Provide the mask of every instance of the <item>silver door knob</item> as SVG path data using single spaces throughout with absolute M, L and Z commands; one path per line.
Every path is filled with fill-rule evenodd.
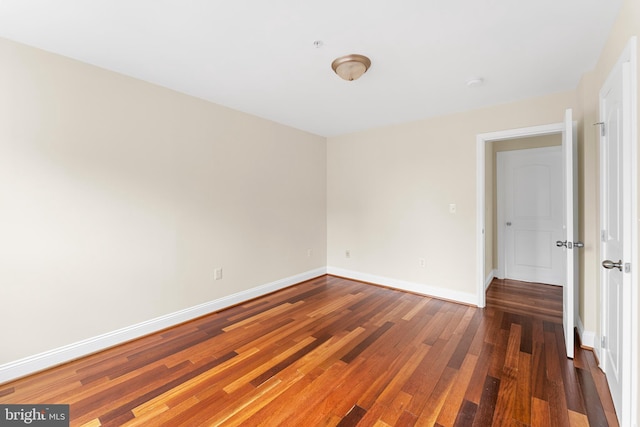
M 614 262 L 610 260 L 605 260 L 602 262 L 602 266 L 607 269 L 611 269 L 616 268 L 620 270 L 618 271 L 622 271 L 622 263 L 620 259 L 618 262 Z
M 576 242 L 574 242 L 574 247 L 577 248 L 582 248 L 584 247 L 584 243 L 580 241 Z
M 559 247 L 567 247 L 567 241 L 562 241 L 558 240 L 557 242 L 556 240 L 556 246 Z

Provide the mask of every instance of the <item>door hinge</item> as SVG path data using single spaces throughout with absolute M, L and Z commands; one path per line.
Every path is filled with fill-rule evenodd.
M 630 273 L 631 271 L 631 264 L 629 263 L 625 263 L 624 266 L 624 272 L 626 273 Z
M 602 229 L 604 230 L 601 230 L 601 240 L 602 242 L 606 242 L 607 241 L 606 238 L 606 234 L 607 236 L 606 230 Z
M 606 348 L 606 338 L 607 337 L 603 336 L 601 338 L 601 348 Z
M 600 133 L 603 138 L 605 135 L 605 122 L 598 122 L 593 124 L 595 126 L 600 126 Z

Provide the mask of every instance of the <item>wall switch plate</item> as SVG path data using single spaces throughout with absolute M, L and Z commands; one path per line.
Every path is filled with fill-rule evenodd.
M 449 212 L 453 214 L 455 214 L 457 210 L 457 205 L 452 203 L 453 204 L 449 204 Z
M 222 275 L 222 268 L 216 268 L 214 271 L 214 280 L 221 280 L 223 276 Z
M 348 249 L 346 250 L 345 251 L 345 256 L 346 258 L 350 258 L 351 256 L 350 250 Z
M 312 255 L 312 249 L 307 249 L 307 257 L 311 257 Z

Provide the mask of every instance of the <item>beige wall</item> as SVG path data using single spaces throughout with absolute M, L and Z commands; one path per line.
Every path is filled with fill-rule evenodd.
M 328 139 L 327 153 L 328 187 L 328 266 L 468 293 L 476 293 L 476 135 L 482 133 L 561 122 L 566 108 L 574 106 L 575 99 L 574 91 L 535 99 L 347 135 Z M 457 204 L 457 214 L 448 213 L 451 202 Z M 426 268 L 420 268 L 418 258 L 426 258 Z M 346 249 L 351 250 L 351 259 L 343 256 Z
M 326 265 L 326 143 L 325 139 L 39 50 L 0 39 L 0 304 L 0 364 L 88 338 Z M 213 281 L 213 273 L 216 267 L 223 267 L 223 280 Z

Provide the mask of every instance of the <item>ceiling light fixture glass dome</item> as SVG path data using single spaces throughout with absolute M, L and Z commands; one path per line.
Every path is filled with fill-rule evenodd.
M 343 79 L 349 81 L 355 80 L 362 76 L 370 67 L 371 63 L 370 59 L 365 56 L 356 54 L 351 54 L 349 55 L 343 56 L 336 59 L 332 62 L 332 68 L 337 75 Z

